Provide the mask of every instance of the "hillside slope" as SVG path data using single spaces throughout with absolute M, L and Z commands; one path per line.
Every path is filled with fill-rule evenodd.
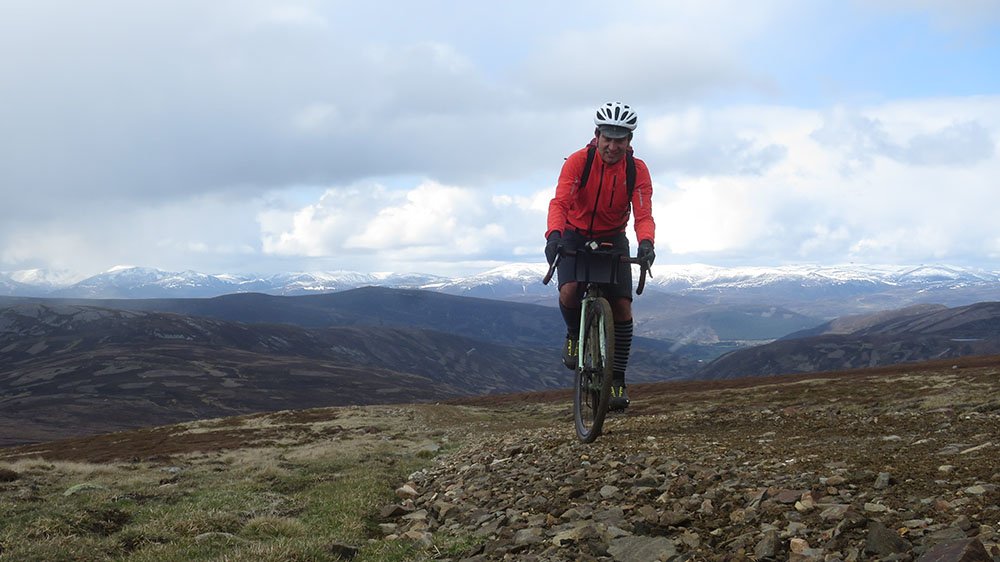
M 38 441 L 209 417 L 292 408 L 441 400 L 458 396 L 568 387 L 572 375 L 562 367 L 555 343 L 549 347 L 509 344 L 393 324 L 382 326 L 356 325 L 308 329 L 288 324 L 238 322 L 168 313 L 112 309 L 48 301 L 23 303 L 0 310 L 0 445 Z M 673 379 L 695 371 L 695 360 L 678 357 L 665 342 L 637 339 L 632 381 Z M 250 307 L 229 306 L 230 298 L 207 304 L 273 319 L 282 309 L 265 314 Z M 232 299 L 240 303 L 254 295 Z M 296 319 L 301 311 L 287 312 Z M 497 330 L 515 330 L 511 325 Z
M 143 300 L 81 301 L 76 303 L 104 306 L 118 309 L 169 312 L 249 323 L 284 323 L 309 328 L 352 325 L 389 326 L 427 329 L 501 343 L 540 347 L 557 344 L 562 323 L 561 318 L 552 308 L 470 297 L 464 297 L 419 290 L 364 287 L 333 293 L 288 297 L 254 293 L 232 294 L 206 299 L 153 299 Z
M 772 343 L 730 353 L 714 360 L 697 373 L 699 378 L 727 378 L 813 372 L 872 367 L 925 360 L 1000 353 L 1000 302 L 986 302 L 957 308 L 929 307 L 910 309 L 875 320 L 842 323 L 841 327 L 853 324 L 856 329 L 848 333 L 836 333 L 828 327 L 823 335 L 780 340 Z
M 114 310 L 72 305 L 24 305 L 0 311 L 0 445 L 226 415 L 318 406 L 438 400 L 452 396 L 552 387 L 565 384 L 552 365 L 558 358 L 546 350 L 496 345 L 426 330 L 387 328 L 375 330 L 346 327 L 311 330 L 280 324 L 245 324 L 170 314 Z
M 831 334 L 848 334 L 857 332 L 889 321 L 947 309 L 945 305 L 922 304 L 897 309 L 887 310 L 864 314 L 843 316 L 809 329 L 803 330 L 785 335 L 782 339 L 794 339 Z

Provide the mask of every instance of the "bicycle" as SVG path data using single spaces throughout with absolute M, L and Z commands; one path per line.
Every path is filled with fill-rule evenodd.
M 623 261 L 640 265 L 640 276 L 636 291 L 637 296 L 642 294 L 649 267 L 646 262 L 611 249 L 612 244 L 589 241 L 578 251 L 563 250 L 555 258 L 543 280 L 543 284 L 548 284 L 563 256 L 581 258 L 576 261 L 576 281 L 585 285 L 581 308 L 581 320 L 579 333 L 577 366 L 574 372 L 574 394 L 573 403 L 575 428 L 578 438 L 585 443 L 591 443 L 600 435 L 608 409 L 611 393 L 614 357 L 614 322 L 610 305 L 605 295 L 605 288 L 617 281 L 618 264 Z

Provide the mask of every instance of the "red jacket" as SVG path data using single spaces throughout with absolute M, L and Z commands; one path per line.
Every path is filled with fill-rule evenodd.
M 550 202 L 547 221 L 546 239 L 552 231 L 575 230 L 587 237 L 600 237 L 613 235 L 624 231 L 627 226 L 631 210 L 635 215 L 634 229 L 638 241 L 649 240 L 655 243 L 655 226 L 651 208 L 652 185 L 648 168 L 642 160 L 635 158 L 636 182 L 630 206 L 627 200 L 626 165 L 625 157 L 613 165 L 606 165 L 601 158 L 599 151 L 595 154 L 587 184 L 581 188 L 579 184 L 587 156 L 586 147 L 569 156 L 562 168 L 554 197 Z

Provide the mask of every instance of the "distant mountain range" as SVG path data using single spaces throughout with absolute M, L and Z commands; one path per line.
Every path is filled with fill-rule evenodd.
M 409 279 L 421 288 L 362 287 L 295 296 L 237 292 L 210 298 L 80 298 L 0 297 L 0 445 L 240 413 L 311 406 L 431 400 L 463 395 L 566 387 L 571 374 L 561 366 L 557 353 L 565 328 L 554 305 L 555 288 L 540 286 L 540 266 L 526 269 L 519 290 L 515 276 L 496 271 L 470 281 Z M 635 308 L 637 333 L 629 371 L 630 382 L 696 378 L 720 378 L 823 371 L 1000 352 L 1000 303 L 988 302 L 952 307 L 941 304 L 914 304 L 893 310 L 883 305 L 890 302 L 949 302 L 984 295 L 997 296 L 997 284 L 984 274 L 954 269 L 913 271 L 878 281 L 822 275 L 732 274 L 679 281 L 667 268 L 658 273 L 659 285 L 641 296 Z M 130 268 L 109 273 L 119 290 L 133 296 L 196 277 Z M 864 314 L 825 318 L 802 313 L 818 302 L 833 310 L 872 309 Z M 493 299 L 461 296 L 491 287 Z M 516 301 L 533 294 L 550 306 Z M 96 282 L 73 287 L 100 287 Z
M 952 306 L 987 300 L 1000 292 L 1000 272 L 945 265 L 925 266 L 805 266 L 725 268 L 701 265 L 656 265 L 648 287 L 657 291 L 704 298 L 706 302 L 727 303 L 738 300 L 776 305 L 811 303 L 811 309 L 800 313 L 833 317 L 847 313 L 896 308 L 915 303 L 928 302 Z M 286 273 L 264 276 L 236 274 L 208 274 L 190 271 L 172 272 L 140 267 L 121 267 L 72 283 L 67 282 L 68 275 L 35 270 L 0 273 L 0 295 L 13 296 L 75 298 L 166 298 L 211 297 L 227 294 L 252 292 L 287 296 L 335 292 L 366 286 L 431 290 L 451 294 L 509 300 L 539 301 L 552 305 L 553 287 L 540 284 L 546 265 L 537 264 L 512 264 L 467 277 L 453 278 L 422 274 L 373 274 L 347 271 Z
M 767 342 L 839 317 L 891 310 L 922 304 L 958 306 L 997 299 L 1000 294 L 1000 272 L 950 266 L 807 266 L 724 268 L 701 265 L 656 265 L 646 293 L 637 299 L 634 309 L 637 335 L 674 342 L 717 346 L 712 354 L 695 353 L 706 360 L 734 349 Z M 555 306 L 555 284 L 541 285 L 545 264 L 512 264 L 467 277 L 451 278 L 420 274 L 372 274 L 349 271 L 275 274 L 267 276 L 164 271 L 150 268 L 122 267 L 69 284 L 69 276 L 40 270 L 30 270 L 0 274 L 0 295 L 70 299 L 205 299 L 223 295 L 259 293 L 276 296 L 297 296 L 339 293 L 368 286 L 406 290 L 415 289 L 446 294 Z
M 57 277 L 40 270 L 0 273 L 0 295 L 13 296 L 66 298 L 203 298 L 235 293 L 260 293 L 276 295 L 301 295 L 333 292 L 374 285 L 398 288 L 419 288 L 437 283 L 445 283 L 447 279 L 429 275 L 407 274 L 368 274 L 344 271 L 336 272 L 288 273 L 266 276 L 223 274 L 208 274 L 192 271 L 172 272 L 143 267 L 117 267 L 105 272 L 70 284 L 65 282 L 66 276 Z

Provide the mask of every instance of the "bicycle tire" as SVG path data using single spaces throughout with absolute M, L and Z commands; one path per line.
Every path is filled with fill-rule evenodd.
M 577 367 L 574 379 L 574 417 L 577 436 L 583 443 L 592 443 L 601 433 L 610 400 L 612 380 L 614 348 L 614 325 L 610 305 L 605 298 L 597 298 L 586 306 L 584 324 L 578 349 L 581 357 L 581 364 Z

